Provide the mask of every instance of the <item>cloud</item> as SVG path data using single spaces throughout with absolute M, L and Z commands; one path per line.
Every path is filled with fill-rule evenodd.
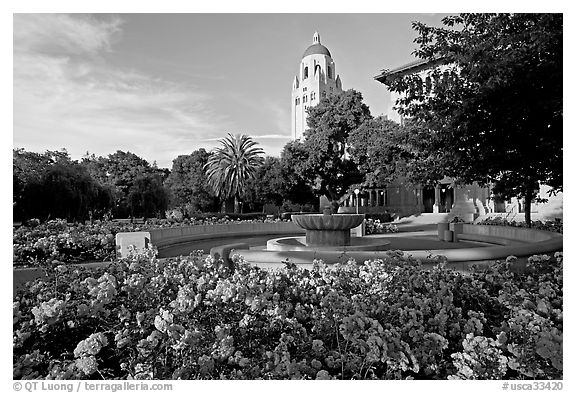
M 48 53 L 85 54 L 95 55 L 103 51 L 109 51 L 114 37 L 121 31 L 122 20 L 116 16 L 105 19 L 99 19 L 89 16 L 58 14 L 14 14 L 14 48 L 18 50 L 33 51 Z
M 108 63 L 104 55 L 113 50 L 113 44 L 121 34 L 122 21 L 116 17 L 97 19 L 93 17 L 45 14 L 17 14 L 14 20 L 14 145 L 34 151 L 54 150 L 65 147 L 76 160 L 87 151 L 99 155 L 106 155 L 119 150 L 131 151 L 150 161 L 157 160 L 160 166 L 170 166 L 170 162 L 178 154 L 187 154 L 200 147 L 208 147 L 198 141 L 217 134 L 231 124 L 227 118 L 214 112 L 211 96 L 193 85 L 179 83 L 163 78 L 154 77 L 135 69 L 117 68 Z
M 254 135 L 253 138 L 260 139 L 291 139 L 291 136 L 289 135 L 275 134 L 267 134 L 263 135 Z

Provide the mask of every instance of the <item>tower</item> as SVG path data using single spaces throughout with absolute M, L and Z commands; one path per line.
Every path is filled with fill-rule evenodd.
M 340 78 L 336 73 L 335 64 L 328 49 L 320 43 L 320 35 L 315 31 L 313 38 L 313 43 L 305 51 L 301 60 L 298 73 L 294 78 L 292 89 L 292 125 L 291 127 L 293 139 L 303 139 L 304 130 L 307 128 L 306 118 L 307 116 L 306 109 L 319 103 L 322 98 L 342 92 L 342 86 Z

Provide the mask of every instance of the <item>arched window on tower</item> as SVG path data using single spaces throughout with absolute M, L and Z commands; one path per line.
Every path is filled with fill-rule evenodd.
M 307 65 L 304 69 L 303 79 L 307 79 L 308 77 L 308 69 Z
M 333 67 L 329 66 L 327 68 L 327 73 L 328 79 L 332 79 L 332 68 Z
M 315 66 L 315 71 L 314 69 L 315 75 L 316 76 L 320 76 L 321 72 L 321 67 L 319 64 Z

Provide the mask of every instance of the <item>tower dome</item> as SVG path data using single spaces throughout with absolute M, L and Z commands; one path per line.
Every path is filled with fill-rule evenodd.
M 305 51 L 302 57 L 303 58 L 309 55 L 318 54 L 325 55 L 331 57 L 331 54 L 327 48 L 320 43 L 320 37 L 318 32 L 315 32 L 313 39 L 313 44 L 308 47 Z
M 342 84 L 339 76 L 336 72 L 336 65 L 329 50 L 320 43 L 320 36 L 318 32 L 314 32 L 313 43 L 305 51 L 300 61 L 298 71 L 293 80 L 292 87 L 292 117 L 291 121 L 292 125 L 292 134 L 294 139 L 300 139 L 304 138 L 304 133 L 307 128 L 307 109 L 316 105 L 323 99 L 342 92 Z

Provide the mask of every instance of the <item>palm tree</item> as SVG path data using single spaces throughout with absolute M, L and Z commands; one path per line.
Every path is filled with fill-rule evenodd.
M 208 180 L 208 184 L 212 189 L 217 197 L 224 201 L 234 197 L 234 212 L 239 213 L 239 198 L 245 194 L 246 180 L 254 178 L 257 168 L 264 163 L 264 159 L 261 155 L 265 152 L 259 147 L 254 146 L 258 144 L 252 138 L 246 135 L 233 135 L 228 132 L 228 136 L 220 141 L 222 146 L 213 151 L 204 167 Z

